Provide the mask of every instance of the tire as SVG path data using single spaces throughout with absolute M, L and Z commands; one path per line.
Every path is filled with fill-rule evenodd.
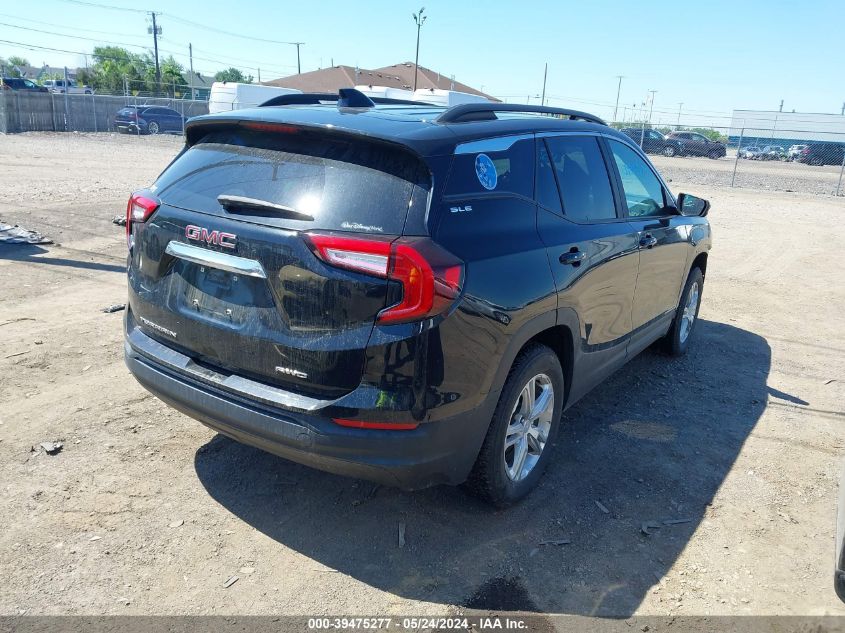
M 501 393 L 485 439 L 473 469 L 464 486 L 472 493 L 499 507 L 506 507 L 525 497 L 536 485 L 545 470 L 560 425 L 565 385 L 563 374 L 557 355 L 548 347 L 538 344 L 532 344 L 521 352 L 515 360 Z M 541 397 L 546 399 L 546 405 L 535 419 L 533 414 L 526 424 L 523 420 L 531 405 L 524 395 L 530 388 L 536 397 L 534 411 L 539 411 Z M 506 449 L 506 439 L 510 445 Z
M 681 356 L 686 353 L 694 332 L 702 297 L 704 277 L 702 271 L 696 266 L 690 272 L 680 299 L 671 327 L 662 342 L 664 351 L 673 356 Z
M 156 135 L 159 133 L 160 129 L 159 125 L 156 121 L 151 121 L 148 125 L 148 133 L 152 135 Z
M 675 148 L 673 146 L 669 145 L 665 147 L 664 148 L 662 152 L 665 157 L 671 157 L 675 156 L 676 152 Z
M 823 161 L 821 157 L 817 156 L 813 156 L 808 160 L 808 164 L 812 165 L 813 166 L 821 166 L 823 165 Z
M 711 159 L 717 159 L 721 158 L 721 153 L 716 150 L 712 150 L 707 156 Z

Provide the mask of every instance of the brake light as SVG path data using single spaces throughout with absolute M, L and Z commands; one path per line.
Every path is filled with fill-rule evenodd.
M 300 131 L 297 127 L 289 125 L 272 123 L 256 122 L 249 121 L 241 123 L 242 126 L 248 129 L 265 132 L 282 133 L 290 133 L 292 134 Z
M 307 237 L 316 255 L 327 264 L 402 283 L 402 300 L 380 311 L 376 322 L 393 324 L 417 321 L 445 312 L 459 295 L 463 279 L 463 263 L 427 238 L 397 238 L 375 237 L 362 238 L 314 233 L 306 233 Z
M 807 155 L 810 153 L 810 149 L 809 148 L 805 148 L 801 150 L 801 154 L 803 155 Z
M 404 423 L 382 422 L 377 422 L 353 420 L 347 419 L 333 418 L 333 421 L 338 425 L 351 428 L 373 429 L 390 430 L 411 430 L 416 428 L 420 425 L 417 423 Z
M 131 248 L 131 240 L 132 224 L 136 222 L 142 223 L 147 221 L 152 214 L 157 210 L 160 205 L 160 201 L 155 197 L 146 195 L 141 192 L 136 192 L 131 195 L 127 204 L 126 217 L 126 235 L 127 243 Z

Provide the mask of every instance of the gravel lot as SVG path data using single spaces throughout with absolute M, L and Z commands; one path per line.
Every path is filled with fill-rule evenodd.
M 28 134 L 0 137 L 0 220 L 44 231 L 61 245 L 0 247 L 0 505 L 5 527 L 0 533 L 0 614 L 347 614 L 450 613 L 463 606 L 589 615 L 845 614 L 832 589 L 834 520 L 840 456 L 845 445 L 845 289 L 840 274 L 841 242 L 828 234 L 845 220 L 845 200 L 824 196 L 725 188 L 733 162 L 702 159 L 655 159 L 675 188 L 711 198 L 714 238 L 697 339 L 687 357 L 676 361 L 647 350 L 568 412 L 552 464 L 540 488 L 518 507 L 494 512 L 457 489 L 437 488 L 411 494 L 312 471 L 220 437 L 151 397 L 131 377 L 123 365 L 121 314 L 102 314 L 102 307 L 126 301 L 123 232 L 109 221 L 123 212 L 130 189 L 149 184 L 180 148 L 180 138 Z M 743 163 L 739 166 L 748 181 L 783 189 L 785 171 L 828 194 L 830 168 Z M 56 439 L 65 445 L 56 456 L 31 448 Z M 644 535 L 641 524 L 687 519 Z M 397 546 L 398 523 L 406 524 L 406 547 Z
M 735 187 L 771 191 L 793 192 L 820 195 L 835 195 L 840 178 L 841 166 L 812 166 L 796 162 L 736 160 L 734 155 L 715 160 L 697 157 L 678 157 L 650 156 L 652 161 L 665 177 L 677 182 L 699 185 L 713 185 L 730 187 L 736 165 Z M 845 176 L 839 194 L 845 196 Z

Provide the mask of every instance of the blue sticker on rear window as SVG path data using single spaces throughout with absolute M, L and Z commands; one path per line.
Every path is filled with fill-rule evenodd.
M 493 161 L 485 154 L 478 154 L 475 160 L 475 168 L 478 180 L 483 187 L 488 190 L 492 190 L 496 188 L 497 184 L 497 172 Z

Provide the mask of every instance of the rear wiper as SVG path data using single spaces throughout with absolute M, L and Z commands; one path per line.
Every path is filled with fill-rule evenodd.
M 228 211 L 235 211 L 239 209 L 252 209 L 267 212 L 272 212 L 281 216 L 293 219 L 313 221 L 313 216 L 284 205 L 282 205 L 259 199 L 234 195 L 222 194 L 216 198 L 222 207 Z

